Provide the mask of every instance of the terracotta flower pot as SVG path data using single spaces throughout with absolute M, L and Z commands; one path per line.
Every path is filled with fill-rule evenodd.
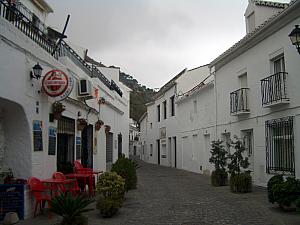
M 105 125 L 105 133 L 109 133 L 111 129 L 112 128 L 108 125 Z
M 77 130 L 78 130 L 82 131 L 88 124 L 86 120 L 81 118 L 79 119 L 77 119 Z
M 104 123 L 102 120 L 98 120 L 95 124 L 95 130 L 98 131 L 99 131 Z

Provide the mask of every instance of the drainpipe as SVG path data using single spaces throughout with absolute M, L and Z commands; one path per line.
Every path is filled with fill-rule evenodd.
M 214 87 L 215 103 L 215 140 L 219 139 L 217 137 L 217 120 L 218 118 L 217 113 L 218 109 L 217 104 L 217 92 L 216 83 L 217 85 L 216 80 L 216 74 L 215 69 L 216 68 L 212 67 L 210 69 L 210 74 L 214 76 Z

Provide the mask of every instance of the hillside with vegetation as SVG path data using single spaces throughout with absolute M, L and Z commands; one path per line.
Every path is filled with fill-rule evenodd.
M 150 102 L 154 96 L 155 92 L 153 89 L 148 88 L 144 85 L 142 85 L 135 79 L 130 75 L 123 72 L 120 72 L 120 81 L 133 90 L 130 94 L 130 117 L 136 121 L 138 121 L 142 115 L 146 112 L 146 108 L 145 103 Z

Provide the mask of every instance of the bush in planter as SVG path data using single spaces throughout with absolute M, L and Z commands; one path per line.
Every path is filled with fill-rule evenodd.
M 231 175 L 230 180 L 230 188 L 232 192 L 237 193 L 244 193 L 251 192 L 252 190 L 252 178 L 249 172 L 244 172 L 242 173 Z
M 54 197 L 51 201 L 51 206 L 50 210 L 56 214 L 62 217 L 62 221 L 61 221 L 60 225 L 88 225 L 88 221 L 87 217 L 83 216 L 82 214 L 89 211 L 94 210 L 92 209 L 85 208 L 91 204 L 94 200 L 89 199 L 86 195 L 81 195 L 73 196 L 70 191 L 65 194 L 61 193 L 61 195 Z
M 300 196 L 300 180 L 298 180 L 293 177 L 287 177 L 285 181 L 273 185 L 272 190 L 273 203 L 278 203 L 281 208 L 289 210 L 291 209 L 294 210 L 295 208 L 296 201 Z
M 211 177 L 211 184 L 214 186 L 222 186 L 227 185 L 227 178 L 228 176 L 225 167 L 227 164 L 227 159 L 226 155 L 227 153 L 223 145 L 222 146 L 223 141 L 219 140 L 212 142 L 211 157 L 209 158 L 209 162 L 213 164 L 214 164 L 215 170 L 212 172 Z
M 250 171 L 245 171 L 249 166 L 248 157 L 243 158 L 243 154 L 245 150 L 245 148 L 242 142 L 236 137 L 235 136 L 235 141 L 231 141 L 231 147 L 234 147 L 235 151 L 233 154 L 229 154 L 228 158 L 230 159 L 230 163 L 228 165 L 228 169 L 231 176 L 230 177 L 230 188 L 232 192 L 237 193 L 244 193 L 251 192 L 252 190 L 252 178 L 250 174 Z
M 284 180 L 282 175 L 276 175 L 271 178 L 270 179 L 267 184 L 268 195 L 268 199 L 270 201 L 268 202 L 275 203 L 275 199 L 273 193 L 273 187 L 277 184 L 281 184 L 285 181 Z
M 137 163 L 134 161 L 125 157 L 125 155 L 124 154 L 119 157 L 119 158 L 113 165 L 111 171 L 113 171 L 120 175 L 121 177 L 125 179 L 125 190 L 127 191 L 133 189 L 135 189 L 137 184 L 137 176 L 136 171 L 137 167 Z
M 101 175 L 96 188 L 98 196 L 97 199 L 97 209 L 99 209 L 100 213 L 103 217 L 110 217 L 114 215 L 122 205 L 123 204 L 125 189 L 125 182 L 123 178 L 116 173 L 114 172 L 105 172 L 105 173 Z

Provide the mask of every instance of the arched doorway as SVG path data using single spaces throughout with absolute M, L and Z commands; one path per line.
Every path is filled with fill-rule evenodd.
M 32 174 L 32 154 L 31 149 L 32 146 L 30 132 L 30 127 L 28 123 L 27 117 L 23 108 L 20 104 L 6 99 L 0 98 L 0 167 L 4 169 L 11 168 L 13 173 L 15 177 L 20 178 L 29 178 Z

